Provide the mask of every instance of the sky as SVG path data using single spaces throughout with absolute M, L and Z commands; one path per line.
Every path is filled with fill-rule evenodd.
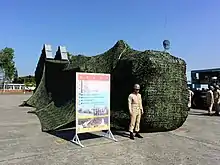
M 185 60 L 187 64 L 187 70 L 188 78 L 191 69 L 200 69 L 220 67 L 219 56 L 220 58 L 220 0 L 205 1 L 197 0 L 168 0 L 164 1 L 160 0 L 111 0 L 107 1 L 101 0 L 67 0 L 63 1 L 57 0 L 39 0 L 35 1 L 25 0 L 0 0 L 0 49 L 7 47 L 12 47 L 15 51 L 15 61 L 19 76 L 29 75 L 33 75 L 44 43 L 52 45 L 54 55 L 59 45 L 66 46 L 67 50 L 74 54 L 83 54 L 91 56 L 104 52 L 113 46 L 117 41 L 122 39 L 135 49 L 140 50 L 163 50 L 162 41 L 166 39 L 170 40 L 171 46 L 170 53 Z

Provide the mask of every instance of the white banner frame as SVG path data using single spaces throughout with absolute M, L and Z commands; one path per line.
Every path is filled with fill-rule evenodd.
M 96 73 L 90 73 L 80 72 L 76 72 L 76 91 L 75 100 L 75 112 L 76 128 L 75 135 L 71 141 L 76 144 L 82 147 L 84 147 L 80 141 L 78 134 L 80 134 L 80 132 L 78 132 L 78 128 L 79 124 L 78 122 L 79 118 L 78 116 L 79 104 L 78 106 L 79 100 L 79 91 L 78 93 L 79 85 L 80 85 L 79 82 L 79 76 L 81 75 L 98 76 L 108 76 L 109 78 L 109 95 L 108 108 L 109 106 L 108 113 L 108 129 L 101 130 L 99 131 L 104 131 L 106 130 L 107 132 L 103 134 L 103 137 L 113 140 L 117 142 L 119 140 L 115 139 L 115 138 L 111 131 L 110 126 L 110 95 L 110 82 L 111 76 L 110 74 Z M 84 133 L 88 133 L 97 132 L 95 131 L 90 131 L 86 132 L 81 132 Z M 81 90 L 81 86 L 80 87 Z

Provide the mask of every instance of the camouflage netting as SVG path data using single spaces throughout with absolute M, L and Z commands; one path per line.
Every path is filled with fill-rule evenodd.
M 141 128 L 143 132 L 154 131 L 166 131 L 175 129 L 182 126 L 188 115 L 187 106 L 187 98 L 188 94 L 187 90 L 186 71 L 186 63 L 181 59 L 173 56 L 168 53 L 157 51 L 152 51 L 148 50 L 143 52 L 131 49 L 124 41 L 118 41 L 115 46 L 105 53 L 95 56 L 90 57 L 84 56 L 72 56 L 69 64 L 68 61 L 55 60 L 43 60 L 39 61 L 38 68 L 36 70 L 36 79 L 38 83 L 38 87 L 32 97 L 29 98 L 25 103 L 25 105 L 36 107 L 35 112 L 40 119 L 43 131 L 55 130 L 74 121 L 75 115 L 74 103 L 75 101 L 75 72 L 79 71 L 83 72 L 104 73 L 111 73 L 111 123 L 113 127 L 127 129 L 129 122 L 129 116 L 127 104 L 127 98 L 135 82 L 141 84 L 141 91 L 144 109 L 145 112 L 142 118 Z

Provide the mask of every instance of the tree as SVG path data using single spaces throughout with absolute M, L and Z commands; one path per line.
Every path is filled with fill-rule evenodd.
M 6 80 L 12 81 L 10 80 L 14 79 L 15 74 L 16 70 L 14 59 L 14 50 L 11 48 L 5 47 L 7 48 L 2 49 L 0 52 L 0 63 L 2 68 L 4 69 L 5 75 Z
M 67 53 L 68 59 L 71 60 L 72 58 L 72 54 L 68 52 Z
M 27 76 L 19 77 L 16 79 L 14 79 L 13 83 L 24 84 L 26 85 L 24 86 L 36 86 L 35 77 L 31 75 Z

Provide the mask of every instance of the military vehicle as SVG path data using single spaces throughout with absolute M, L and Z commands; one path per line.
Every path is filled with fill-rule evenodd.
M 209 85 L 215 86 L 220 84 L 220 68 L 216 68 L 214 69 L 210 69 L 196 70 L 192 70 L 191 73 L 191 82 L 192 90 L 194 93 L 194 95 L 192 101 L 192 108 L 198 109 L 202 109 L 207 110 L 206 99 L 206 93 Z

